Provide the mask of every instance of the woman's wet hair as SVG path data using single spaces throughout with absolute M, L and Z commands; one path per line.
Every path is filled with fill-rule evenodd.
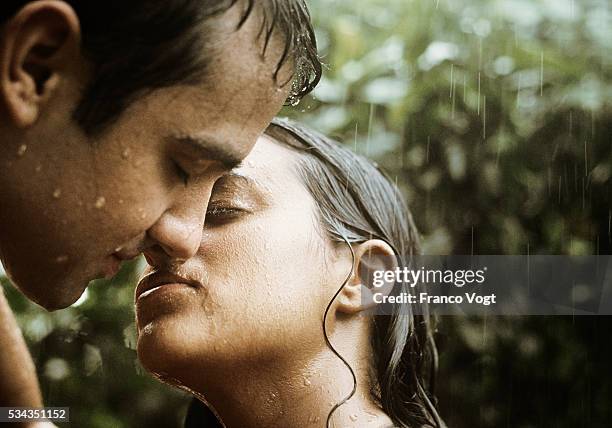
M 400 266 L 408 266 L 412 256 L 420 254 L 419 235 L 411 215 L 398 189 L 381 171 L 375 164 L 353 152 L 339 143 L 298 123 L 285 119 L 275 119 L 265 133 L 299 153 L 297 163 L 300 177 L 316 202 L 321 225 L 330 239 L 338 243 L 359 243 L 374 239 L 383 240 L 393 248 Z M 425 305 L 408 312 L 400 310 L 397 305 L 393 305 L 393 312 L 389 315 L 372 315 L 373 326 L 371 342 L 374 353 L 372 362 L 373 382 L 372 396 L 398 427 L 445 427 L 444 423 L 436 411 L 434 389 L 437 360 L 432 323 Z M 393 294 L 407 292 L 403 283 L 396 283 Z
M 316 39 L 305 0 L 162 0 L 63 0 L 73 7 L 79 18 L 82 32 L 83 53 L 92 63 L 93 75 L 74 114 L 75 119 L 88 134 L 100 132 L 121 115 L 126 108 L 145 91 L 181 84 L 193 84 L 205 79 L 212 50 L 206 48 L 207 39 L 206 31 L 199 31 L 204 24 L 235 6 L 242 7 L 243 13 L 238 30 L 257 6 L 262 8 L 263 18 L 259 33 L 262 49 L 266 49 L 276 29 L 285 45 L 279 58 L 275 78 L 279 86 L 289 82 L 278 81 L 278 73 L 285 63 L 291 61 L 296 64 L 288 103 L 294 103 L 313 89 L 321 78 L 321 65 L 317 53 Z M 21 8 L 33 0 L 3 0 L 0 4 L 0 28 Z

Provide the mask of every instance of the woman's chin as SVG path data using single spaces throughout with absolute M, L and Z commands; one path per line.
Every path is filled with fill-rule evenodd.
M 142 366 L 149 372 L 165 380 L 165 378 L 176 378 L 180 367 L 184 364 L 183 360 L 185 356 L 181 357 L 172 347 L 172 344 L 163 338 L 156 337 L 153 335 L 147 335 L 144 337 L 139 337 L 137 349 L 138 358 Z
M 206 339 L 200 335 L 191 336 L 184 328 L 184 322 L 166 319 L 151 322 L 139 328 L 137 347 L 138 358 L 144 368 L 148 371 L 155 374 L 166 374 L 171 378 L 180 379 L 180 373 L 193 373 L 193 369 L 199 369 L 208 353 L 206 347 Z

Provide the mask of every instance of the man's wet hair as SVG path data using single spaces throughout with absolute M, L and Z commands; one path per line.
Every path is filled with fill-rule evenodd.
M 205 79 L 208 62 L 212 53 L 206 50 L 207 37 L 202 25 L 226 12 L 233 7 L 242 7 L 242 16 L 235 30 L 239 30 L 257 6 L 262 8 L 262 21 L 258 36 L 264 54 L 273 35 L 279 34 L 284 43 L 274 76 L 276 85 L 292 84 L 288 103 L 293 104 L 314 89 L 320 79 L 322 70 L 309 12 L 304 0 L 67 0 L 63 0 L 73 7 L 80 20 L 83 54 L 92 63 L 93 75 L 73 116 L 87 134 L 94 134 L 102 131 L 111 123 L 136 99 L 148 91 L 180 84 L 195 84 Z M 24 6 L 33 0 L 3 0 L 0 4 L 0 27 Z M 279 82 L 279 71 L 289 61 L 295 65 L 292 80 Z

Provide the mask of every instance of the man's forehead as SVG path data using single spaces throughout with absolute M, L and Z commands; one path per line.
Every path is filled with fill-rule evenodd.
M 290 90 L 290 82 L 294 69 L 293 58 L 290 54 L 281 65 L 286 48 L 286 41 L 281 29 L 276 26 L 271 27 L 264 14 L 264 8 L 260 3 L 255 1 L 249 11 L 245 11 L 246 2 L 242 1 L 222 14 L 210 20 L 210 25 L 216 27 L 214 32 L 203 27 L 200 31 L 207 33 L 203 37 L 206 41 L 204 49 L 208 58 L 205 73 L 205 79 L 214 87 L 224 80 L 240 85 L 250 84 L 251 93 L 256 89 L 263 90 Z

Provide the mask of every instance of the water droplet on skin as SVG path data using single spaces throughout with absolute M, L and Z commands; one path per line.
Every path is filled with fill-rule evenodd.
M 311 381 L 307 378 L 304 378 L 304 386 L 309 386 L 311 385 Z
M 358 415 L 356 414 L 351 414 L 350 416 L 350 420 L 354 422 L 357 421 L 358 417 Z
M 36 172 L 38 173 L 41 172 L 42 168 L 42 165 L 40 164 L 36 166 L 35 171 Z
M 117 247 L 116 247 L 114 251 L 115 252 L 119 252 L 124 249 L 123 248 L 122 246 L 121 246 Z
M 66 263 L 68 260 L 68 256 L 64 255 L 60 256 L 59 255 L 56 259 L 56 263 Z
M 123 199 L 119 199 L 118 202 L 119 204 L 123 204 L 124 203 Z
M 59 199 L 61 195 L 62 192 L 61 189 L 56 189 L 53 194 L 53 196 L 55 199 Z
M 105 197 L 100 197 L 96 200 L 95 205 L 95 207 L 98 209 L 100 209 L 104 207 L 106 203 L 106 201 Z
M 122 158 L 124 159 L 128 159 L 130 155 L 130 150 L 129 148 L 125 148 L 122 153 Z
M 17 152 L 17 156 L 22 157 L 25 153 L 27 149 L 27 145 L 24 144 L 19 147 Z

